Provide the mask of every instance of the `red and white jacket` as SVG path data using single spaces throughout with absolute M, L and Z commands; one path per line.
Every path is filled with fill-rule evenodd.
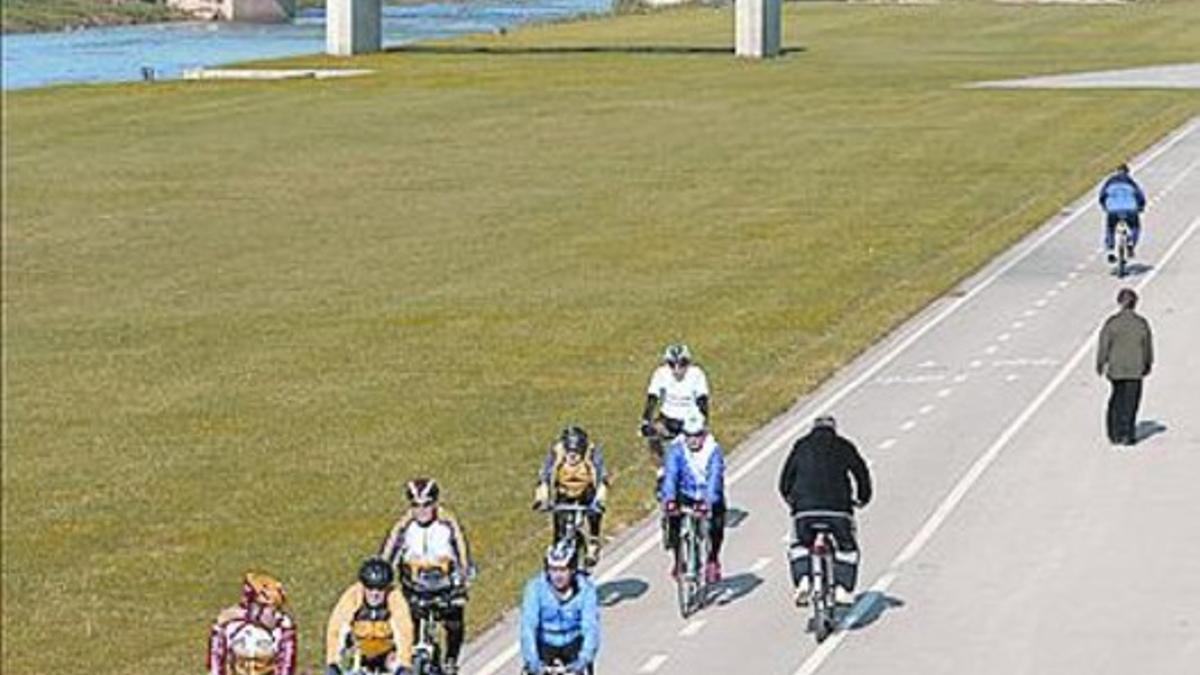
M 207 674 L 212 675 L 296 675 L 297 636 L 294 622 L 289 614 L 279 613 L 273 627 L 268 627 L 258 619 L 260 609 L 235 606 L 222 611 L 212 628 L 209 641 Z

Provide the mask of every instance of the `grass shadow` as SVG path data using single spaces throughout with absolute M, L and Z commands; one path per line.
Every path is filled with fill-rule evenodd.
M 612 581 L 602 584 L 597 588 L 600 605 L 604 607 L 611 607 L 625 601 L 637 599 L 646 593 L 649 587 L 648 583 L 640 579 L 632 578 L 625 578 Z
M 662 55 L 731 55 L 735 52 L 733 46 L 643 45 L 590 45 L 568 46 L 530 46 L 452 45 L 409 44 L 384 47 L 384 51 L 390 53 L 426 54 L 443 55 L 475 55 L 498 56 L 584 54 L 639 54 Z M 807 48 L 800 46 L 781 48 L 781 56 L 804 52 Z

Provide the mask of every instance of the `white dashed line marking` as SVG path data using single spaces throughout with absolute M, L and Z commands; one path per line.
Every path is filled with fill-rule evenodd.
M 1052 289 L 1048 291 L 1047 290 L 1046 296 L 1051 298 L 1057 296 L 1060 292 L 1056 289 Z
M 1029 309 L 1031 310 L 1025 310 L 1022 314 L 1022 316 L 1027 318 L 1035 316 L 1038 312 L 1035 310 Z
M 696 619 L 691 621 L 677 633 L 681 637 L 690 637 L 695 635 L 703 628 L 707 621 L 703 619 Z
M 1071 280 L 1075 280 L 1079 277 L 1079 273 L 1075 271 L 1073 271 L 1068 274 L 1068 278 Z M 1082 270 L 1082 267 L 1078 268 Z
M 1004 342 L 1008 341 L 1011 337 L 1011 333 L 1004 333 L 997 336 L 997 341 Z
M 1056 284 L 1059 289 L 1064 289 L 1069 285 L 1069 281 L 1060 281 Z
M 1009 382 L 1013 382 L 1017 380 L 1019 376 L 1015 374 L 1010 374 L 1005 377 L 1005 381 Z
M 969 363 L 970 368 L 975 369 L 981 368 L 983 365 L 983 360 L 974 360 Z
M 1012 329 L 1017 330 L 1024 329 L 1025 323 L 1021 321 L 1014 321 L 1011 325 Z
M 881 442 L 878 447 L 881 450 L 886 450 L 890 449 L 896 445 L 897 440 L 893 438 L 888 438 Z
M 921 407 L 917 412 L 922 415 L 926 415 L 932 412 L 935 408 L 935 406 L 930 404 Z
M 670 658 L 664 654 L 655 654 L 648 659 L 639 669 L 639 673 L 654 673 Z
M 1038 300 L 1034 303 L 1036 307 L 1042 308 L 1048 305 L 1048 300 L 1044 298 Z
M 772 559 L 769 557 L 761 557 L 750 567 L 750 571 L 754 573 L 759 572 L 763 570 L 771 563 Z
M 950 388 L 942 388 L 937 393 L 937 398 L 946 398 L 954 391 Z
M 969 378 L 966 374 L 960 374 L 953 377 L 953 382 L 960 384 L 964 382 Z
M 995 345 L 990 345 L 984 350 L 986 354 L 991 355 L 995 354 L 998 351 L 999 347 Z
M 1086 269 L 1087 265 L 1086 263 L 1079 263 L 1075 265 L 1075 270 L 1080 271 L 1082 271 Z
M 900 429 L 906 432 L 911 430 L 916 427 L 916 422 L 913 420 L 908 420 L 900 425 Z

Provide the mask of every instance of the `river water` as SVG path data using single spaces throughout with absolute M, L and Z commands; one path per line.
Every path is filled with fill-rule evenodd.
M 177 78 L 186 69 L 241 61 L 324 52 L 325 42 L 325 9 L 306 9 L 290 24 L 233 24 L 221 22 L 192 22 L 97 28 L 55 33 L 13 34 L 3 36 L 2 87 L 6 90 L 39 87 L 55 84 L 129 81 L 142 79 L 142 67 L 153 68 L 158 78 Z M 462 3 L 435 3 L 384 7 L 383 37 L 385 45 L 405 44 L 420 40 L 491 31 L 520 24 L 609 11 L 612 0 L 475 0 Z

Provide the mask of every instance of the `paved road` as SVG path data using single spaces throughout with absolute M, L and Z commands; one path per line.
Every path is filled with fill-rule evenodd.
M 971 86 L 979 88 L 991 88 L 1110 89 L 1200 89 L 1200 62 L 1162 66 L 1067 74 L 977 83 Z
M 1156 330 L 1159 366 L 1147 384 L 1140 443 L 1133 449 L 1108 447 L 1101 427 L 1107 385 L 1092 372 L 1094 331 L 1112 308 L 1118 285 L 1099 253 L 1100 217 L 1089 194 L 865 355 L 813 396 L 748 440 L 731 469 L 730 501 L 741 515 L 727 536 L 726 578 L 720 602 L 686 622 L 677 615 L 665 557 L 650 523 L 609 553 L 598 574 L 605 599 L 601 673 L 756 673 L 789 675 L 853 673 L 1193 673 L 1200 660 L 1200 534 L 1195 483 L 1200 474 L 1200 264 L 1200 117 L 1140 157 L 1133 167 L 1152 199 L 1135 275 L 1125 282 L 1143 290 L 1143 310 Z M 872 463 L 878 498 L 860 515 L 860 538 L 865 550 L 859 596 L 843 622 L 846 628 L 818 647 L 805 631 L 805 618 L 792 607 L 783 539 L 789 524 L 774 487 L 786 446 L 816 413 L 832 410 Z M 517 672 L 515 626 L 509 621 L 471 645 L 465 671 L 474 675 Z

